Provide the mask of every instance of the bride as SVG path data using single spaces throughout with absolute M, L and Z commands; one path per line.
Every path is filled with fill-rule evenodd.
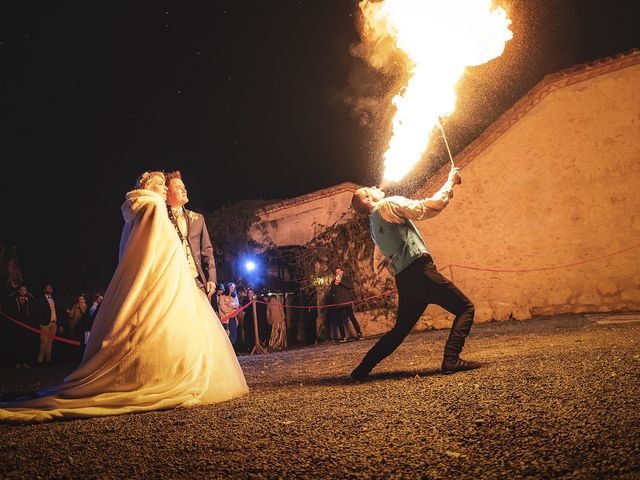
M 106 291 L 103 302 L 93 325 L 81 363 L 59 386 L 40 391 L 33 397 L 0 403 L 0 420 L 14 422 L 38 422 L 61 418 L 72 418 L 111 415 L 225 401 L 247 393 L 248 387 L 230 341 L 206 297 L 194 282 L 180 242 L 168 217 L 165 202 L 167 189 L 163 172 L 145 172 L 138 180 L 135 190 L 128 192 L 122 210 L 125 221 L 120 248 L 120 261 Z

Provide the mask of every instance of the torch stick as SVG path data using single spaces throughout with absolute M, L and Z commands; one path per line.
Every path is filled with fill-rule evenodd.
M 443 126 L 439 118 L 437 124 L 442 134 L 442 137 L 444 141 L 450 160 L 451 164 L 452 169 L 453 168 L 455 167 L 454 162 L 448 143 Z M 456 180 L 456 184 L 461 184 L 461 178 L 457 176 Z

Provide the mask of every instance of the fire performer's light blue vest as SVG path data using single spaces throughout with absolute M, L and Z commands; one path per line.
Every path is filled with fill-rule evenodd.
M 372 237 L 385 257 L 390 261 L 392 272 L 396 275 L 406 268 L 417 258 L 425 255 L 429 255 L 429 252 L 422 237 L 411 220 L 405 219 L 404 224 L 395 224 L 384 220 L 376 208 L 370 215 L 370 228 Z

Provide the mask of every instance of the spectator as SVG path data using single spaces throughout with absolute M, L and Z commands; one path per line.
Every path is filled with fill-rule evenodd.
M 104 297 L 102 293 L 98 293 L 94 295 L 94 299 L 91 306 L 88 310 L 82 330 L 83 334 L 81 339 L 82 351 L 82 355 L 84 354 L 84 350 L 88 342 L 89 336 L 94 322 L 99 310 Z
M 80 293 L 76 301 L 68 311 L 68 327 L 66 335 L 69 339 L 82 342 L 84 335 L 84 331 L 87 321 L 88 307 L 86 301 L 85 293 Z M 72 346 L 68 350 L 67 358 L 74 358 L 78 360 L 82 359 L 82 349 Z
M 246 342 L 245 335 L 244 321 L 245 315 L 245 311 L 241 310 L 237 316 L 237 338 L 235 346 L 237 352 L 245 349 Z M 247 293 L 246 290 L 238 290 L 237 293 L 239 303 L 239 307 L 240 307 L 246 304 Z
M 226 289 L 224 283 L 219 283 L 216 288 L 215 294 L 212 296 L 211 301 L 212 306 L 217 315 L 222 321 L 221 317 L 220 308 L 219 306 L 221 301 L 221 297 L 225 292 Z M 228 330 L 228 325 L 224 328 Z M 224 326 L 224 321 L 223 324 Z
M 325 304 L 326 318 L 325 322 L 330 338 L 335 339 L 336 333 L 336 328 L 339 334 L 338 342 L 347 342 L 345 327 L 346 319 L 345 311 L 336 305 L 340 303 L 336 297 L 335 282 L 332 282 L 331 287 L 325 299 Z
M 254 320 L 254 310 L 252 306 L 248 306 L 244 311 L 243 323 L 244 337 L 244 346 L 246 351 L 251 351 L 256 344 Z M 246 297 L 243 298 L 242 303 L 243 308 L 257 298 L 253 289 L 248 288 Z
M 227 284 L 227 290 L 225 294 L 219 297 L 219 305 L 221 321 L 224 317 L 223 326 L 226 322 L 227 327 L 226 327 L 231 343 L 235 346 L 237 338 L 237 315 L 232 314 L 239 309 L 239 301 L 235 285 L 232 281 Z
M 67 333 L 68 338 L 79 339 L 82 335 L 82 329 L 85 323 L 85 319 L 87 314 L 87 307 L 86 298 L 84 293 L 80 293 L 76 301 L 68 311 L 68 326 L 69 330 Z
M 50 363 L 52 361 L 53 341 L 53 337 L 58 333 L 64 333 L 63 316 L 60 312 L 53 295 L 53 288 L 51 284 L 46 284 L 42 293 L 34 298 L 34 304 L 36 308 L 37 315 L 37 319 L 41 331 L 39 348 L 37 358 L 38 364 Z
M 317 325 L 318 309 L 316 308 L 317 302 L 317 293 L 314 291 L 302 296 L 303 305 L 307 307 L 303 310 L 304 326 L 304 334 L 305 344 L 309 345 L 317 343 Z
M 8 348 L 10 356 L 15 368 L 30 368 L 30 363 L 34 361 L 36 357 L 37 337 L 33 332 L 23 326 L 12 323 L 10 333 Z M 25 285 L 20 285 L 17 290 L 9 296 L 9 301 L 7 305 L 8 314 L 14 319 L 32 327 L 36 327 L 32 319 L 32 312 L 34 308 L 34 298 Z
M 256 308 L 258 324 L 259 338 L 261 343 L 263 347 L 268 347 L 270 338 L 272 330 L 271 325 L 267 321 L 267 317 L 266 302 L 268 301 L 268 297 L 263 293 L 257 298 Z
M 266 311 L 267 322 L 271 327 L 271 334 L 269 342 L 269 347 L 273 349 L 287 348 L 286 320 L 284 308 L 277 295 L 271 295 L 268 301 Z
M 363 339 L 362 332 L 353 310 L 353 302 L 355 298 L 353 282 L 349 277 L 344 275 L 344 270 L 340 267 L 335 268 L 335 276 L 331 286 L 329 295 L 330 303 L 339 304 L 339 306 L 333 307 L 332 310 L 337 322 L 344 341 L 345 337 L 344 324 L 345 326 L 347 318 L 350 319 L 357 335 L 358 339 Z

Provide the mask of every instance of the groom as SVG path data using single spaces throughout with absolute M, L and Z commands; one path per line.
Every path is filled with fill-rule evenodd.
M 166 173 L 167 197 L 166 201 L 168 208 L 168 214 L 182 243 L 192 274 L 198 287 L 209 296 L 216 290 L 216 269 L 212 246 L 203 215 L 186 209 L 183 206 L 189 201 L 186 188 L 182 180 L 180 171 Z

